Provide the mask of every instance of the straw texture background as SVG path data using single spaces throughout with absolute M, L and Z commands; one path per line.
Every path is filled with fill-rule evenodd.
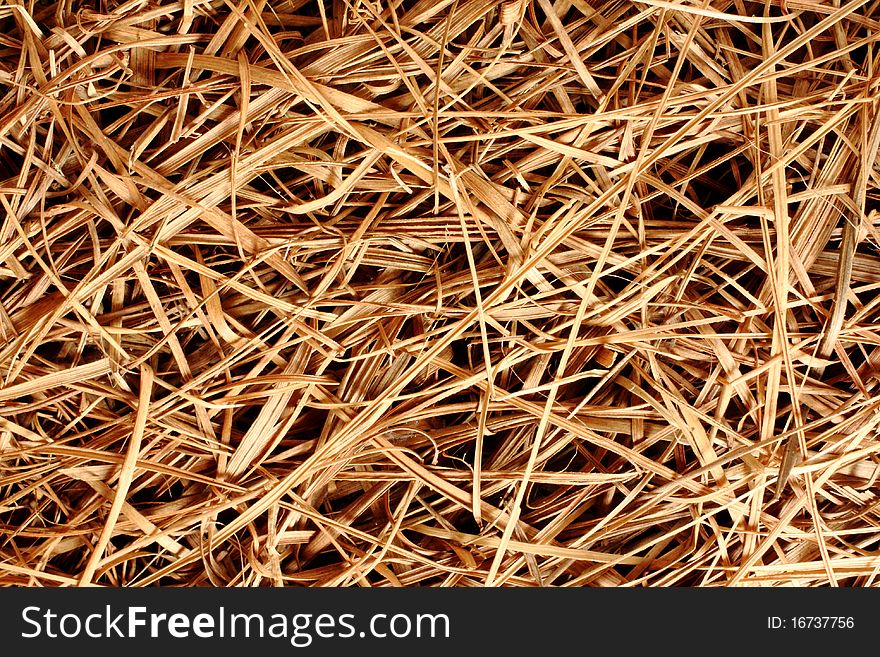
M 880 252 L 879 0 L 610 0 L 97 0 L 5 1 L 0 11 L 0 585 L 37 586 L 873 586 L 879 570 Z

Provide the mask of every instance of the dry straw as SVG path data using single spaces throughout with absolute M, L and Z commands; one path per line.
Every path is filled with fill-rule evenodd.
M 37 586 L 594 586 L 875 585 L 880 567 L 878 487 L 880 403 L 880 201 L 879 0 L 500 0 L 59 0 L 6 0 L 0 7 L 0 584 Z

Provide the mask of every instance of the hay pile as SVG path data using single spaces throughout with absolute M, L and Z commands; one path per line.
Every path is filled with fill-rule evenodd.
M 0 5 L 0 336 L 0 583 L 5 585 L 220 586 L 589 586 L 874 585 L 878 569 L 880 230 L 879 1 L 585 0 L 133 0 L 25 1 Z

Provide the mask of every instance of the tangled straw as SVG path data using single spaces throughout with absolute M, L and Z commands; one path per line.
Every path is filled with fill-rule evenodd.
M 878 491 L 880 403 L 880 224 L 879 1 L 723 0 L 400 0 L 148 0 L 25 2 L 0 4 L 0 376 L 0 584 L 8 586 L 596 586 L 875 585 L 880 565 Z

